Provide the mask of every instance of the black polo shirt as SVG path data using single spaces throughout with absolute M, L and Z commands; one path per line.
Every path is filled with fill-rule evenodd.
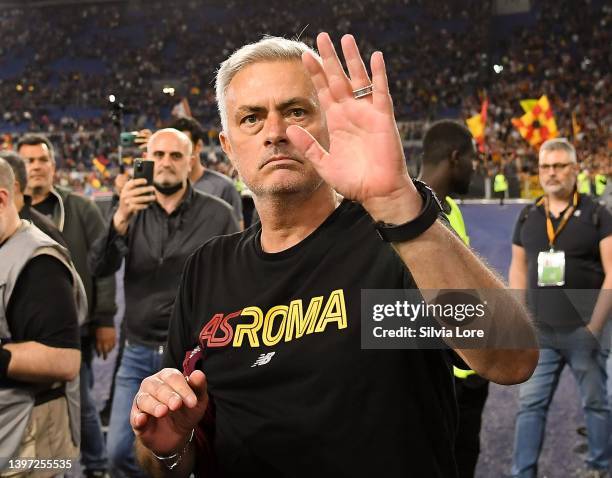
M 607 209 L 587 196 L 580 195 L 577 207 L 567 223 L 555 240 L 555 250 L 565 252 L 565 285 L 560 287 L 538 287 L 537 282 L 538 264 L 537 260 L 540 252 L 549 250 L 544 206 L 527 205 L 520 215 L 513 234 L 513 243 L 524 248 L 527 256 L 528 268 L 528 302 L 537 318 L 553 325 L 561 325 L 574 326 L 579 325 L 576 314 L 576 298 L 586 299 L 580 303 L 586 307 L 586 301 L 592 306 L 593 301 L 602 285 L 605 275 L 601 260 L 599 245 L 602 240 L 612 234 L 612 216 Z M 563 211 L 557 219 L 551 214 L 553 226 L 557 229 L 563 216 Z M 592 293 L 586 292 L 578 294 L 566 291 L 569 289 L 591 289 Z M 555 290 L 565 290 L 565 293 L 555 294 Z

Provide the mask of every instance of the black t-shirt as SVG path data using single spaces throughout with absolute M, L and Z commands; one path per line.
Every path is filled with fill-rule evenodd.
M 315 232 L 292 248 L 272 255 L 261 250 L 259 224 L 242 233 L 213 239 L 198 250 L 187 262 L 170 326 L 165 365 L 181 369 L 186 352 L 203 345 L 203 358 L 199 365 L 206 374 L 214 411 L 213 447 L 222 476 L 282 476 L 301 477 L 324 476 L 418 476 L 451 478 L 456 476 L 453 452 L 456 415 L 451 372 L 446 352 L 435 350 L 361 350 L 360 301 L 362 289 L 416 287 L 410 274 L 389 245 L 379 240 L 370 218 L 359 205 L 345 200 Z M 244 327 L 256 323 L 263 324 L 255 331 Z
M 47 197 L 41 202 L 33 206 L 36 210 L 42 214 L 47 217 L 52 218 L 53 216 L 54 209 L 58 199 L 56 198 L 54 194 L 49 193 Z
M 597 295 L 597 290 L 601 288 L 605 275 L 601 261 L 599 245 L 602 240 L 612 234 L 612 215 L 602 206 L 587 196 L 580 195 L 576 210 L 555 240 L 554 249 L 565 252 L 565 285 L 560 287 L 539 287 L 537 282 L 538 266 L 537 258 L 540 252 L 550 250 L 546 228 L 546 218 L 543 206 L 530 205 L 520 214 L 524 219 L 517 222 L 513 236 L 513 244 L 521 246 L 525 249 L 528 266 L 528 297 L 529 303 L 538 320 L 554 325 L 565 325 L 569 327 L 580 325 L 585 321 L 578 316 L 587 317 Z M 557 230 L 564 213 L 557 217 L 551 216 L 553 227 Z M 580 294 L 563 292 L 568 289 L 589 289 L 593 291 Z
M 51 347 L 78 349 L 80 347 L 78 322 L 71 277 L 69 272 L 59 260 L 49 255 L 41 255 L 30 260 L 20 273 L 7 307 L 7 318 L 13 342 L 35 341 Z

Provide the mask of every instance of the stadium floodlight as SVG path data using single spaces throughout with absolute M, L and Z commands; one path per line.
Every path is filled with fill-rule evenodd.
M 163 93 L 172 96 L 174 96 L 175 92 L 175 88 L 170 86 L 165 86 L 162 90 Z
M 109 102 L 113 103 L 117 100 L 116 99 L 115 95 L 111 94 L 108 97 Z
M 494 64 L 493 68 L 495 72 L 495 73 L 499 74 L 504 70 L 503 65 Z

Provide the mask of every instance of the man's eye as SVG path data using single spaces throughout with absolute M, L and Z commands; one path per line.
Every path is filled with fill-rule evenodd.
M 256 123 L 257 121 L 256 115 L 252 114 L 242 118 L 241 123 L 244 124 L 249 124 L 251 125 Z
M 290 115 L 295 118 L 299 118 L 304 117 L 306 113 L 304 109 L 299 108 L 295 108 L 295 109 L 290 110 Z

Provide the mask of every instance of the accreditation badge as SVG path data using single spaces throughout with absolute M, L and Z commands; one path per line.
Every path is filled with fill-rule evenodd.
M 565 282 L 564 280 L 565 272 L 565 255 L 563 251 L 555 251 L 551 249 L 550 251 L 543 251 L 538 254 L 538 286 L 563 286 Z

